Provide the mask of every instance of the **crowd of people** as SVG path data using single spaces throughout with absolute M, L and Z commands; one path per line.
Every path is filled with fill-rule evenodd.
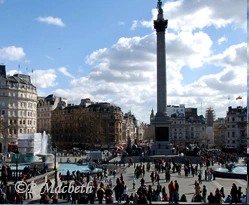
M 224 202 L 229 203 L 245 203 L 246 198 L 241 187 L 233 183 L 231 189 L 230 193 L 226 195 L 223 187 L 212 190 L 208 190 L 204 182 L 215 180 L 214 170 L 210 167 L 216 163 L 220 164 L 224 167 L 226 163 L 238 161 L 239 156 L 236 154 L 214 154 L 211 152 L 204 152 L 200 160 L 193 163 L 189 160 L 185 160 L 183 164 L 174 162 L 172 158 L 166 162 L 162 159 L 156 160 L 149 162 L 134 163 L 133 160 L 129 160 L 129 166 L 134 167 L 134 176 L 132 179 L 132 188 L 128 186 L 122 174 L 117 173 L 116 169 L 112 172 L 112 176 L 108 174 L 108 170 L 104 169 L 103 173 L 97 173 L 93 175 L 89 173 L 83 174 L 78 171 L 74 173 L 68 172 L 66 176 L 59 175 L 62 182 L 61 187 L 65 192 L 61 193 L 57 192 L 52 193 L 45 189 L 46 184 L 42 187 L 40 195 L 40 203 L 46 204 L 51 202 L 56 205 L 59 199 L 63 199 L 73 204 L 93 204 L 97 202 L 100 204 L 112 204 L 116 202 L 128 204 L 151 204 L 156 201 L 162 201 L 170 203 L 188 202 L 186 195 L 181 193 L 181 188 L 176 176 L 185 177 L 193 177 L 194 184 L 193 189 L 194 194 L 191 202 L 203 202 L 216 204 L 220 204 Z M 21 204 L 25 199 L 29 199 L 33 197 L 32 193 L 19 193 L 16 190 L 13 195 L 9 181 L 13 176 L 10 166 L 3 165 L 2 168 L 0 195 L 0 204 L 9 203 Z M 18 180 L 26 181 L 28 179 L 46 172 L 46 167 L 43 169 L 38 169 L 35 166 L 32 170 L 27 165 L 24 169 Z M 80 186 L 92 182 L 92 188 L 90 193 L 83 193 L 69 192 L 69 186 L 71 182 L 75 186 Z M 145 182 L 145 176 L 150 177 L 150 182 Z M 52 185 L 52 181 L 46 180 L 49 187 Z M 54 184 L 55 189 L 59 184 Z M 119 166 L 116 162 L 114 166 Z
M 31 191 L 30 193 L 30 188 L 29 184 L 32 183 L 27 179 L 30 179 L 34 177 L 42 174 L 47 173 L 48 169 L 46 164 L 45 163 L 43 169 L 38 168 L 36 164 L 33 168 L 34 169 L 30 169 L 30 166 L 25 166 L 22 171 L 23 172 L 17 174 L 15 169 L 13 170 L 9 164 L 5 164 L 7 165 L 2 165 L 1 171 L 1 175 L 0 196 L 0 204 L 22 204 L 24 200 L 33 198 L 33 195 Z M 10 186 L 14 183 L 12 182 L 16 183 L 18 181 L 23 181 L 26 183 L 27 187 L 26 192 L 20 193 L 16 190 L 13 190 L 13 186 Z

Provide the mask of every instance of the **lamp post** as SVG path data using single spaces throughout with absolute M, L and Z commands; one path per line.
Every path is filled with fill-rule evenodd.
M 18 180 L 18 164 L 20 156 L 20 152 L 17 150 L 15 154 L 16 168 L 16 183 Z
M 54 171 L 55 175 L 55 186 L 56 184 L 55 188 L 57 185 L 57 171 L 56 162 L 56 158 L 57 148 L 55 144 L 54 144 L 53 148 L 54 156 L 54 169 L 55 173 Z

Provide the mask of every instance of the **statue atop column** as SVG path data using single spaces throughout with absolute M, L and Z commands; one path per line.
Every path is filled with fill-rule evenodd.
M 158 0 L 157 6 L 158 12 L 158 19 L 163 19 L 163 13 L 162 4 L 161 0 Z

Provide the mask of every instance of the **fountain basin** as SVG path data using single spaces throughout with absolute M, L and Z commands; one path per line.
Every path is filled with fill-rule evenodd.
M 42 169 L 44 168 L 44 164 L 47 164 L 48 170 L 50 170 L 54 169 L 54 155 L 52 154 L 46 153 L 48 154 L 36 154 L 37 157 L 41 157 L 39 158 L 43 161 L 35 161 L 30 163 L 30 167 L 33 168 L 34 168 L 34 167 L 36 164 L 38 169 Z M 56 162 L 56 168 L 58 168 L 58 162 Z
M 214 169 L 215 175 L 216 177 L 225 178 L 241 179 L 245 179 L 246 181 L 247 177 L 247 166 L 239 166 L 229 165 L 225 168 L 221 167 L 220 168 L 216 168 Z

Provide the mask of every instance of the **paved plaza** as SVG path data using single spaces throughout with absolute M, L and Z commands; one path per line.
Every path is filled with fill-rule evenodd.
M 200 186 L 206 185 L 208 195 L 211 192 L 215 192 L 216 188 L 219 188 L 224 187 L 225 194 L 226 196 L 231 193 L 230 192 L 233 183 L 234 183 L 238 186 L 241 186 L 244 194 L 246 191 L 247 183 L 245 180 L 237 179 L 232 179 L 216 178 L 216 180 L 207 181 L 203 181 L 202 185 Z M 180 195 L 185 194 L 187 198 L 187 202 L 191 202 L 191 200 L 193 196 L 195 191 L 194 186 L 194 181 L 198 179 L 197 176 L 193 177 L 191 175 L 187 177 L 184 176 L 184 173 L 182 169 L 182 175 L 180 176 L 179 177 L 177 173 L 171 173 L 171 180 L 177 180 L 179 184 L 180 188 Z M 132 167 L 128 167 L 123 171 L 124 180 L 129 189 L 130 193 L 133 192 L 132 187 L 132 180 L 134 176 L 134 168 Z M 170 183 L 166 183 L 165 177 L 165 173 L 160 173 L 160 184 L 162 187 L 165 186 L 167 191 L 165 192 L 168 193 L 168 184 Z M 148 185 L 153 183 L 151 183 L 150 174 L 152 172 L 146 172 L 145 177 L 145 183 Z M 140 184 L 140 177 L 137 181 L 136 189 Z M 155 171 L 154 167 L 153 165 L 151 171 Z M 156 184 L 152 187 L 156 189 Z M 206 167 L 202 168 L 204 170 L 205 168 Z
M 206 184 L 208 196 L 210 192 L 215 192 L 216 188 L 221 189 L 219 188 L 224 187 L 225 194 L 226 196 L 231 193 L 230 192 L 233 183 L 234 183 L 238 186 L 241 186 L 242 188 L 243 193 L 245 194 L 247 185 L 247 181 L 240 179 L 232 179 L 216 178 L 216 180 L 207 181 L 203 181 L 201 187 Z M 179 177 L 177 173 L 171 173 L 171 180 L 177 180 L 179 184 L 180 188 L 180 195 L 185 194 L 187 198 L 187 202 L 191 202 L 195 190 L 194 187 L 194 182 L 198 179 L 197 176 L 192 177 L 192 174 L 185 178 L 184 173 L 182 169 L 182 175 L 180 176 Z M 120 177 L 120 174 L 122 173 L 123 177 L 124 177 L 124 181 L 127 186 L 129 190 L 129 194 L 133 193 L 137 190 L 133 190 L 133 186 L 132 181 L 134 177 L 134 166 L 130 166 L 130 167 L 126 165 L 126 166 L 121 168 L 122 172 L 117 175 L 116 177 Z M 150 173 L 155 170 L 154 163 L 151 167 L 150 172 L 146 171 L 144 179 L 145 179 L 145 184 L 147 185 L 151 184 Z M 166 193 L 168 193 L 168 182 L 166 183 L 165 177 L 165 173 L 160 173 L 160 185 L 166 187 Z M 25 203 L 39 203 L 40 196 L 36 196 L 33 200 L 26 200 Z M 140 186 L 140 182 L 141 178 L 140 177 L 137 181 L 136 185 L 136 189 Z M 151 202 L 154 204 L 164 204 L 169 202 Z M 59 200 L 59 203 L 68 203 L 64 200 Z M 110 161 L 118 160 L 119 162 L 120 158 L 121 157 L 117 157 L 114 159 Z M 242 159 L 241 161 L 240 159 L 239 165 L 243 165 Z M 41 185 L 37 187 L 37 189 L 41 190 Z M 214 164 L 213 168 L 218 167 L 218 165 Z M 154 188 L 158 187 L 157 186 L 156 182 L 153 188 Z M 111 176 L 110 174 L 109 179 L 110 177 L 114 180 L 112 174 Z M 206 169 L 206 167 L 203 167 L 202 170 Z M 103 181 L 106 186 L 108 184 Z M 138 164 L 142 164 L 140 163 L 136 163 L 136 165 Z M 61 182 L 58 183 L 61 184 Z M 97 200 L 96 203 L 98 203 Z M 146 162 L 145 165 L 146 167 Z
M 247 181 L 240 179 L 232 179 L 216 178 L 216 180 L 207 181 L 203 181 L 201 187 L 206 184 L 208 196 L 210 192 L 215 192 L 216 188 L 221 189 L 219 188 L 224 187 L 225 194 L 226 196 L 231 193 L 230 192 L 233 183 L 234 183 L 238 186 L 241 186 L 242 188 L 243 193 L 245 194 L 247 185 Z M 197 176 L 192 177 L 192 175 L 185 177 L 182 169 L 182 175 L 180 176 L 179 177 L 177 173 L 171 173 L 171 180 L 177 180 L 180 186 L 180 195 L 185 194 L 187 198 L 187 202 L 191 202 L 191 200 L 194 194 L 195 189 L 194 188 L 194 183 L 196 179 L 197 181 Z M 133 190 L 133 186 L 132 181 L 134 177 L 134 166 L 130 166 L 129 168 L 126 163 L 126 167 L 122 167 L 122 172 L 118 174 L 116 177 L 120 177 L 120 174 L 122 173 L 124 178 L 124 181 L 127 186 L 129 190 L 129 194 L 133 193 L 137 190 Z M 151 167 L 150 172 L 146 171 L 144 179 L 145 179 L 145 184 L 147 185 L 151 184 L 150 173 L 155 170 L 155 168 L 154 163 Z M 165 177 L 165 173 L 160 173 L 160 185 L 166 187 L 166 193 L 168 193 L 168 182 L 166 183 Z M 26 200 L 25 203 L 39 203 L 40 196 L 36 196 L 33 200 Z M 141 178 L 140 177 L 137 181 L 136 185 L 136 189 L 140 186 L 140 182 Z M 64 200 L 59 200 L 59 203 L 68 203 Z M 114 159 L 110 161 L 118 160 L 119 162 L 120 158 L 121 157 L 117 157 Z M 242 160 L 240 160 L 239 164 L 241 165 L 243 164 Z M 41 190 L 41 185 L 37 187 L 37 189 Z M 213 168 L 218 167 L 218 165 L 214 164 Z M 152 188 L 156 188 L 157 184 L 155 183 L 154 187 Z M 201 169 L 206 169 L 206 166 Z M 112 174 L 109 177 L 113 178 Z M 153 202 L 157 204 L 160 202 Z M 140 164 L 142 163 L 136 163 L 137 164 L 135 165 Z M 162 202 L 160 203 L 164 203 L 166 202 Z M 61 184 L 61 182 L 58 183 Z M 146 162 L 145 165 L 146 167 Z M 106 182 L 105 185 L 107 184 Z

